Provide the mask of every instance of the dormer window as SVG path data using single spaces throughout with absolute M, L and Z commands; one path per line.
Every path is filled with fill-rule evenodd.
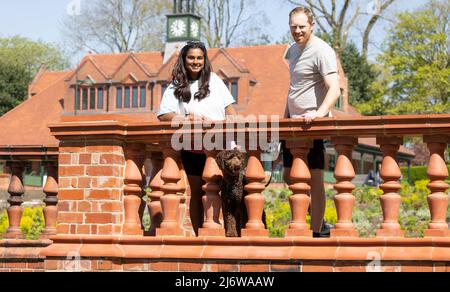
M 238 80 L 236 79 L 234 79 L 230 81 L 228 80 L 223 80 L 224 83 L 229 90 L 233 97 L 234 97 L 234 100 L 237 104 L 238 100 Z
M 146 106 L 146 99 L 147 95 L 146 91 L 148 86 L 145 84 L 139 85 L 133 84 L 127 85 L 122 85 L 116 86 L 116 109 L 129 109 L 134 108 L 132 109 L 145 108 Z
M 92 87 L 88 87 L 83 85 L 75 88 L 75 110 L 80 111 L 78 110 L 84 111 L 93 110 L 91 111 L 98 110 L 104 110 L 104 96 L 105 88 L 100 86 Z

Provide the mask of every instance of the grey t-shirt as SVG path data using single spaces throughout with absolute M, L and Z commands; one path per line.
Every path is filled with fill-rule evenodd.
M 302 51 L 295 42 L 286 53 L 285 58 L 289 63 L 291 80 L 288 98 L 288 104 L 290 117 L 301 115 L 310 110 L 317 110 L 323 102 L 326 96 L 328 90 L 324 81 L 324 76 L 337 72 L 337 63 L 335 51 L 324 41 L 316 36 L 312 36 L 311 40 Z

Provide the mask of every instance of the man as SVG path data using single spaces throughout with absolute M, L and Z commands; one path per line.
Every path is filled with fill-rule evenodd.
M 336 55 L 333 49 L 325 42 L 313 34 L 314 24 L 313 15 L 309 9 L 302 7 L 298 7 L 291 12 L 289 17 L 290 31 L 295 42 L 288 50 L 285 57 L 289 64 L 291 81 L 286 112 L 286 117 L 295 118 L 304 118 L 307 124 L 312 123 L 316 118 L 327 117 L 339 98 L 340 94 Z M 308 163 L 311 173 L 311 225 L 314 237 L 329 237 L 330 233 L 328 225 L 323 222 L 326 205 L 326 200 L 323 177 L 325 154 L 324 140 L 315 140 L 313 147 L 308 155 Z M 293 161 L 293 157 L 290 151 L 283 144 L 283 157 L 285 169 L 285 179 L 289 184 L 289 176 Z

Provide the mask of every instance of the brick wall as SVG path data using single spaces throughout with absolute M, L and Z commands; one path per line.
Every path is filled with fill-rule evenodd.
M 81 258 L 76 261 L 64 259 L 53 259 L 45 261 L 45 270 L 50 271 L 123 271 L 146 272 L 365 272 L 370 271 L 393 272 L 450 272 L 450 263 L 442 262 L 405 261 L 401 262 L 388 261 L 382 262 L 380 266 L 371 266 L 369 262 L 363 261 L 228 261 L 222 261 L 214 260 L 208 261 L 192 260 L 188 261 L 170 260 L 126 259 L 110 259 L 106 258 L 96 259 Z
M 58 222 L 58 234 L 79 234 L 104 235 L 121 234 L 123 222 L 123 181 L 125 162 L 123 147 L 118 141 L 104 141 L 93 143 L 65 143 L 60 146 L 59 165 Z

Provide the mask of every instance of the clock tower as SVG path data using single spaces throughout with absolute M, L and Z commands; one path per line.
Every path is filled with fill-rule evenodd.
M 200 40 L 200 22 L 201 18 L 195 14 L 195 0 L 173 0 L 173 14 L 167 15 L 167 37 L 164 60 L 165 63 L 172 55 L 177 50 L 181 49 L 188 40 Z

